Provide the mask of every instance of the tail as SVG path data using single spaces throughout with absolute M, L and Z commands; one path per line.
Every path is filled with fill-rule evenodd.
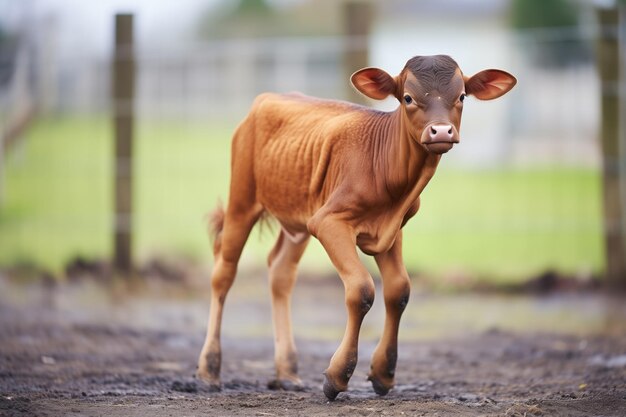
M 218 254 L 221 251 L 222 235 L 224 224 L 225 211 L 224 211 L 222 203 L 218 202 L 217 206 L 212 212 L 207 215 L 207 225 L 208 233 L 210 238 L 213 243 L 213 253 L 216 258 Z
M 274 231 L 275 219 L 268 211 L 263 211 L 260 216 L 258 223 L 259 227 L 259 237 L 262 238 L 266 229 L 269 231 L 271 235 Z

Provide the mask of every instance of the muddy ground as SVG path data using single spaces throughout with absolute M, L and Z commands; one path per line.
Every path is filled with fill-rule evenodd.
M 273 376 L 271 314 L 263 277 L 241 277 L 229 296 L 225 313 L 224 334 L 223 391 L 210 393 L 194 376 L 196 358 L 202 344 L 208 305 L 207 288 L 180 289 L 173 283 L 142 284 L 129 290 L 122 285 L 105 285 L 91 281 L 57 285 L 41 283 L 18 284 L 0 274 L 0 415 L 54 416 L 157 416 L 222 415 L 226 416 L 431 415 L 496 415 L 519 416 L 542 415 L 574 415 L 625 416 L 626 412 L 626 301 L 597 292 L 548 294 L 543 296 L 482 294 L 435 294 L 414 290 L 402 327 L 395 389 L 384 397 L 378 397 L 365 380 L 370 356 L 382 326 L 383 312 L 379 298 L 364 323 L 359 362 L 347 392 L 340 394 L 337 400 L 329 403 L 321 391 L 322 373 L 340 340 L 345 319 L 341 284 L 330 280 L 302 279 L 297 287 L 294 302 L 294 323 L 300 358 L 300 374 L 306 388 L 301 392 L 280 392 L 268 390 L 267 383 Z

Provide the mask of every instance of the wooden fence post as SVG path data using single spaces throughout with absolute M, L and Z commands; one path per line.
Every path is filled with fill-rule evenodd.
M 370 33 L 374 10 L 374 6 L 369 0 L 352 0 L 344 2 L 343 12 L 345 44 L 344 61 L 343 65 L 345 74 L 345 80 L 347 87 L 347 93 L 346 98 L 351 101 L 365 103 L 366 99 L 352 87 L 349 83 L 350 76 L 359 69 L 368 66 L 369 59 L 368 46 L 368 37 Z
M 133 46 L 133 14 L 116 14 L 115 19 L 115 47 L 113 63 L 113 81 L 112 98 L 115 138 L 114 187 L 114 267 L 116 271 L 126 274 L 130 273 L 132 269 L 132 237 L 133 223 L 132 219 L 133 149 L 134 103 L 134 72 L 135 68 Z
M 600 132 L 603 172 L 603 203 L 604 236 L 606 256 L 606 283 L 610 289 L 626 288 L 626 245 L 623 227 L 624 209 L 621 196 L 621 182 L 626 174 L 620 168 L 620 123 L 619 119 L 620 105 L 620 66 L 618 34 L 619 23 L 619 12 L 617 8 L 598 8 L 597 13 L 600 26 L 600 34 L 597 44 L 597 59 L 601 82 L 601 111 Z

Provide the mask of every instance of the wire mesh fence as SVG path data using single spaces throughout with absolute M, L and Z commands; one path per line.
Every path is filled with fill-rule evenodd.
M 404 253 L 409 270 L 452 276 L 475 275 L 500 279 L 519 279 L 551 269 L 587 276 L 603 270 L 599 154 L 597 142 L 599 83 L 590 48 L 594 32 L 567 29 L 560 32 L 503 33 L 505 57 L 498 61 L 520 81 L 513 93 L 497 103 L 470 102 L 465 111 L 461 146 L 445 157 L 436 176 L 423 195 L 421 212 L 406 226 Z M 376 48 L 385 48 L 373 33 L 372 39 L 312 38 L 228 40 L 179 45 L 168 50 L 137 44 L 136 137 L 135 145 L 134 245 L 138 263 L 154 256 L 183 256 L 205 261 L 211 258 L 202 218 L 219 199 L 228 199 L 229 143 L 232 131 L 259 92 L 297 90 L 320 97 L 343 99 L 347 94 L 343 57 L 347 48 L 370 48 L 376 58 Z M 64 54 L 62 59 L 53 57 L 46 65 L 26 66 L 24 70 L 46 72 L 38 78 L 48 80 L 48 89 L 30 88 L 37 98 L 46 93 L 47 110 L 6 153 L 4 167 L 4 203 L 0 210 L 0 262 L 5 265 L 20 262 L 35 262 L 58 270 L 72 257 L 110 258 L 112 242 L 112 146 L 110 57 Z M 267 237 L 250 240 L 242 262 L 250 268 L 262 263 L 273 242 Z M 311 270 L 330 270 L 320 247 L 313 245 L 302 266 Z M 542 56 L 556 51 L 577 58 L 547 63 Z M 491 62 L 458 62 L 478 71 Z M 398 56 L 392 65 L 402 65 L 411 56 Z M 456 51 L 460 47 L 442 44 L 442 51 Z M 372 104 L 393 109 L 394 103 Z

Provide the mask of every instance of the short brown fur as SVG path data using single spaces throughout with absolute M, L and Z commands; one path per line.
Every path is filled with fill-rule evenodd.
M 356 247 L 374 257 L 382 275 L 386 318 L 382 337 L 373 355 L 369 377 L 377 394 L 385 395 L 394 385 L 398 326 L 410 292 L 409 278 L 402 260 L 402 226 L 419 210 L 419 196 L 434 174 L 442 154 L 458 143 L 463 98 L 465 94 L 491 100 L 508 92 L 517 83 L 513 76 L 501 70 L 487 70 L 466 78 L 452 59 L 445 56 L 412 58 L 396 78 L 377 68 L 365 68 L 352 75 L 353 85 L 365 95 L 379 100 L 393 94 L 402 104 L 395 111 L 387 113 L 345 102 L 318 99 L 298 94 L 263 94 L 256 99 L 249 114 L 237 128 L 232 142 L 231 181 L 229 201 L 225 212 L 218 211 L 213 223 L 216 237 L 210 313 L 206 339 L 198 362 L 198 376 L 216 388 L 220 385 L 221 346 L 220 339 L 223 304 L 236 273 L 239 256 L 253 226 L 266 212 L 278 220 L 281 229 L 278 239 L 268 258 L 275 338 L 276 380 L 269 383 L 272 388 L 296 389 L 302 385 L 297 373 L 297 358 L 290 317 L 290 295 L 295 282 L 297 265 L 312 234 L 321 242 L 344 284 L 348 318 L 344 337 L 325 372 L 324 394 L 331 400 L 346 389 L 358 356 L 358 336 L 362 320 L 374 301 L 374 282 L 358 258 Z

